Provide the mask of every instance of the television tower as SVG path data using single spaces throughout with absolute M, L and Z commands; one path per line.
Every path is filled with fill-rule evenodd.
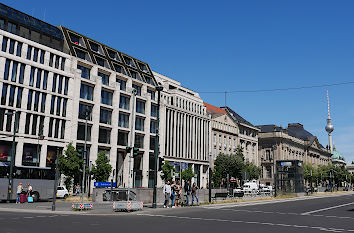
M 329 99 L 328 88 L 327 91 L 327 96 L 328 112 L 327 124 L 325 128 L 325 129 L 328 134 L 329 142 L 329 149 L 332 154 L 333 152 L 333 148 L 332 137 L 332 133 L 334 129 L 330 115 L 330 110 Z

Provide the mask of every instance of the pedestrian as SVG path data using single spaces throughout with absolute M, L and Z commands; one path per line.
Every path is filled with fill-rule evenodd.
M 175 181 L 172 181 L 171 188 L 171 207 L 174 208 L 175 208 L 175 204 L 176 192 L 176 186 Z
M 81 191 L 81 188 L 79 184 L 77 184 L 76 187 L 76 195 L 80 195 Z
M 23 188 L 22 183 L 19 183 L 18 187 L 17 185 L 17 190 L 16 194 L 17 194 L 16 200 L 16 204 L 20 203 L 20 196 L 23 190 Z
M 190 181 L 186 181 L 184 187 L 184 194 L 186 198 L 186 203 L 185 203 L 188 207 L 189 205 L 189 197 L 191 194 L 191 190 Z
M 28 183 L 27 192 L 27 197 L 28 197 L 32 196 L 32 192 L 33 188 L 32 188 L 31 184 Z
M 171 190 L 170 181 L 167 181 L 164 186 L 163 188 L 163 192 L 165 197 L 164 206 L 164 208 L 169 208 L 168 203 L 169 205 L 169 200 L 171 196 Z
M 180 183 L 180 181 L 178 180 L 176 185 L 175 186 L 175 192 L 176 196 L 175 201 L 175 206 L 180 207 L 181 205 L 180 201 L 181 199 L 182 189 Z
M 197 193 L 198 186 L 194 183 L 193 182 L 192 191 L 192 207 L 194 204 L 194 199 L 196 199 L 197 203 L 197 205 L 199 205 L 199 201 Z

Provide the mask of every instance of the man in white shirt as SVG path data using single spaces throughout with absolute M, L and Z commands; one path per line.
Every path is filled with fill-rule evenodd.
M 28 183 L 27 196 L 32 196 L 32 191 L 33 189 L 31 185 L 29 184 Z
M 171 195 L 171 188 L 170 183 L 171 182 L 167 181 L 164 186 L 163 188 L 163 192 L 165 196 L 164 207 L 165 208 L 169 208 L 168 206 L 170 197 Z

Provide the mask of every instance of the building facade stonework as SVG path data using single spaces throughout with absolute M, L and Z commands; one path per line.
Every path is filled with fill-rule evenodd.
M 262 170 L 261 183 L 268 185 L 273 185 L 276 160 L 299 160 L 305 163 L 309 163 L 315 166 L 322 165 L 328 165 L 331 161 L 331 155 L 330 151 L 323 147 L 319 142 L 316 136 L 313 135 L 304 129 L 303 125 L 296 123 L 294 124 L 289 124 L 286 129 L 275 125 L 262 125 L 257 127 L 260 129 L 259 136 L 259 157 Z

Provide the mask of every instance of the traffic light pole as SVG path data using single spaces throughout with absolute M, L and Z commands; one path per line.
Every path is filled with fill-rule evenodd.
M 137 89 L 133 89 L 132 94 L 132 102 L 131 127 L 131 132 L 130 130 L 131 135 L 130 139 L 131 148 L 134 148 L 134 136 L 135 118 L 135 98 L 137 93 Z M 133 155 L 131 149 L 130 151 L 129 158 L 128 162 L 129 160 L 128 178 L 127 201 L 130 201 L 130 195 L 131 177 L 131 170 L 132 157 Z
M 11 196 L 13 192 L 13 172 L 15 160 L 16 153 L 15 152 L 15 146 L 16 128 L 17 124 L 16 111 L 12 111 L 14 112 L 7 112 L 6 115 L 13 117 L 14 115 L 14 122 L 13 137 L 11 151 L 10 171 L 9 175 L 8 186 L 8 190 L 7 201 L 9 201 L 11 200 Z
M 55 164 L 55 176 L 54 183 L 53 198 L 52 207 L 52 211 L 55 211 L 56 209 L 56 199 L 58 180 L 58 168 L 59 152 L 59 147 L 57 147 L 56 157 Z
M 154 158 L 154 174 L 153 193 L 153 201 L 152 208 L 156 208 L 157 206 L 157 174 L 158 166 L 159 148 L 159 132 L 160 114 L 160 93 L 163 89 L 162 86 L 157 86 L 156 89 L 158 93 L 158 97 L 157 116 L 157 120 L 156 127 L 157 131 L 156 132 Z

